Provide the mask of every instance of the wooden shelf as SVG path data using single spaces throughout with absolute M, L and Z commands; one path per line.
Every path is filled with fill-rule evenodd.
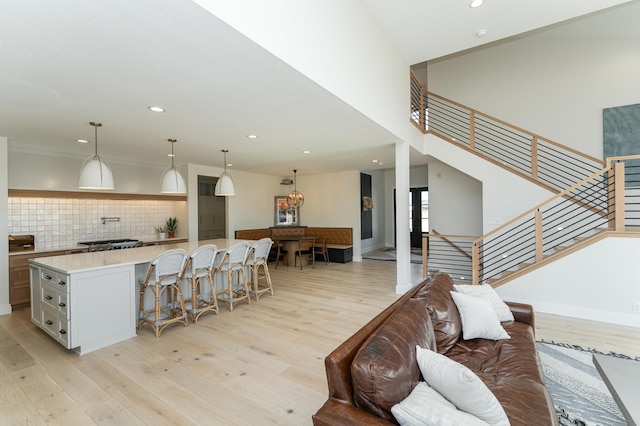
M 121 193 L 99 192 L 73 191 L 58 191 L 36 190 L 8 189 L 8 197 L 54 198 L 89 199 L 124 200 L 153 200 L 176 201 L 187 201 L 187 196 L 152 194 L 141 194 Z

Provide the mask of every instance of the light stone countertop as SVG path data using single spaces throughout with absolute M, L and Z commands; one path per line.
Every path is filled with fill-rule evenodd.
M 9 256 L 16 255 L 34 254 L 38 254 L 50 252 L 56 252 L 72 250 L 85 249 L 89 246 L 77 244 L 72 246 L 65 247 L 51 248 L 42 249 L 38 248 L 36 243 L 36 249 L 32 250 L 9 252 Z M 141 241 L 145 244 L 152 243 L 158 243 L 162 242 L 165 243 L 169 241 L 176 241 L 185 240 L 187 237 L 177 237 L 170 239 L 161 239 L 147 240 Z
M 223 250 L 240 241 L 248 241 L 251 245 L 254 240 L 222 239 L 214 239 L 201 241 L 159 245 L 125 249 L 73 254 L 69 255 L 43 257 L 31 259 L 29 263 L 39 266 L 49 268 L 61 273 L 65 274 L 90 271 L 107 267 L 131 265 L 148 263 L 157 255 L 167 250 L 177 248 L 183 249 L 188 253 L 205 244 L 215 244 L 219 250 Z

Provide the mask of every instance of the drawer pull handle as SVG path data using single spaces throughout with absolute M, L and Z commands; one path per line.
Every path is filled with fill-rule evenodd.
M 66 332 L 65 330 L 60 330 L 59 333 L 63 335 L 67 333 Z
M 59 302 L 59 307 L 64 307 L 67 305 L 65 303 L 61 302 L 60 304 Z
M 44 299 L 48 300 L 52 300 L 52 296 L 48 295 L 44 297 L 46 298 Z
M 46 280 L 50 280 L 53 278 L 51 276 L 47 275 L 44 277 Z
M 59 281 L 58 284 L 62 286 L 66 285 L 66 282 L 64 281 Z
M 51 325 L 54 323 L 50 320 L 46 320 L 45 322 L 47 325 Z

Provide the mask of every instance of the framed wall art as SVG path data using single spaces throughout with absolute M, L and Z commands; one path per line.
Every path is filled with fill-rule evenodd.
M 274 226 L 300 226 L 300 215 L 299 208 L 294 209 L 290 208 L 287 202 L 287 196 L 274 196 Z

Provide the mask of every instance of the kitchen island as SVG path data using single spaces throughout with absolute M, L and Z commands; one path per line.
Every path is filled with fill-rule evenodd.
M 210 240 L 126 249 L 37 258 L 30 261 L 31 317 L 33 322 L 53 337 L 57 342 L 81 355 L 133 337 L 136 333 L 139 296 L 139 280 L 144 278 L 150 261 L 161 252 L 175 248 L 184 249 L 188 254 L 203 244 L 215 244 L 219 250 L 224 250 L 240 240 L 230 239 L 214 239 Z

